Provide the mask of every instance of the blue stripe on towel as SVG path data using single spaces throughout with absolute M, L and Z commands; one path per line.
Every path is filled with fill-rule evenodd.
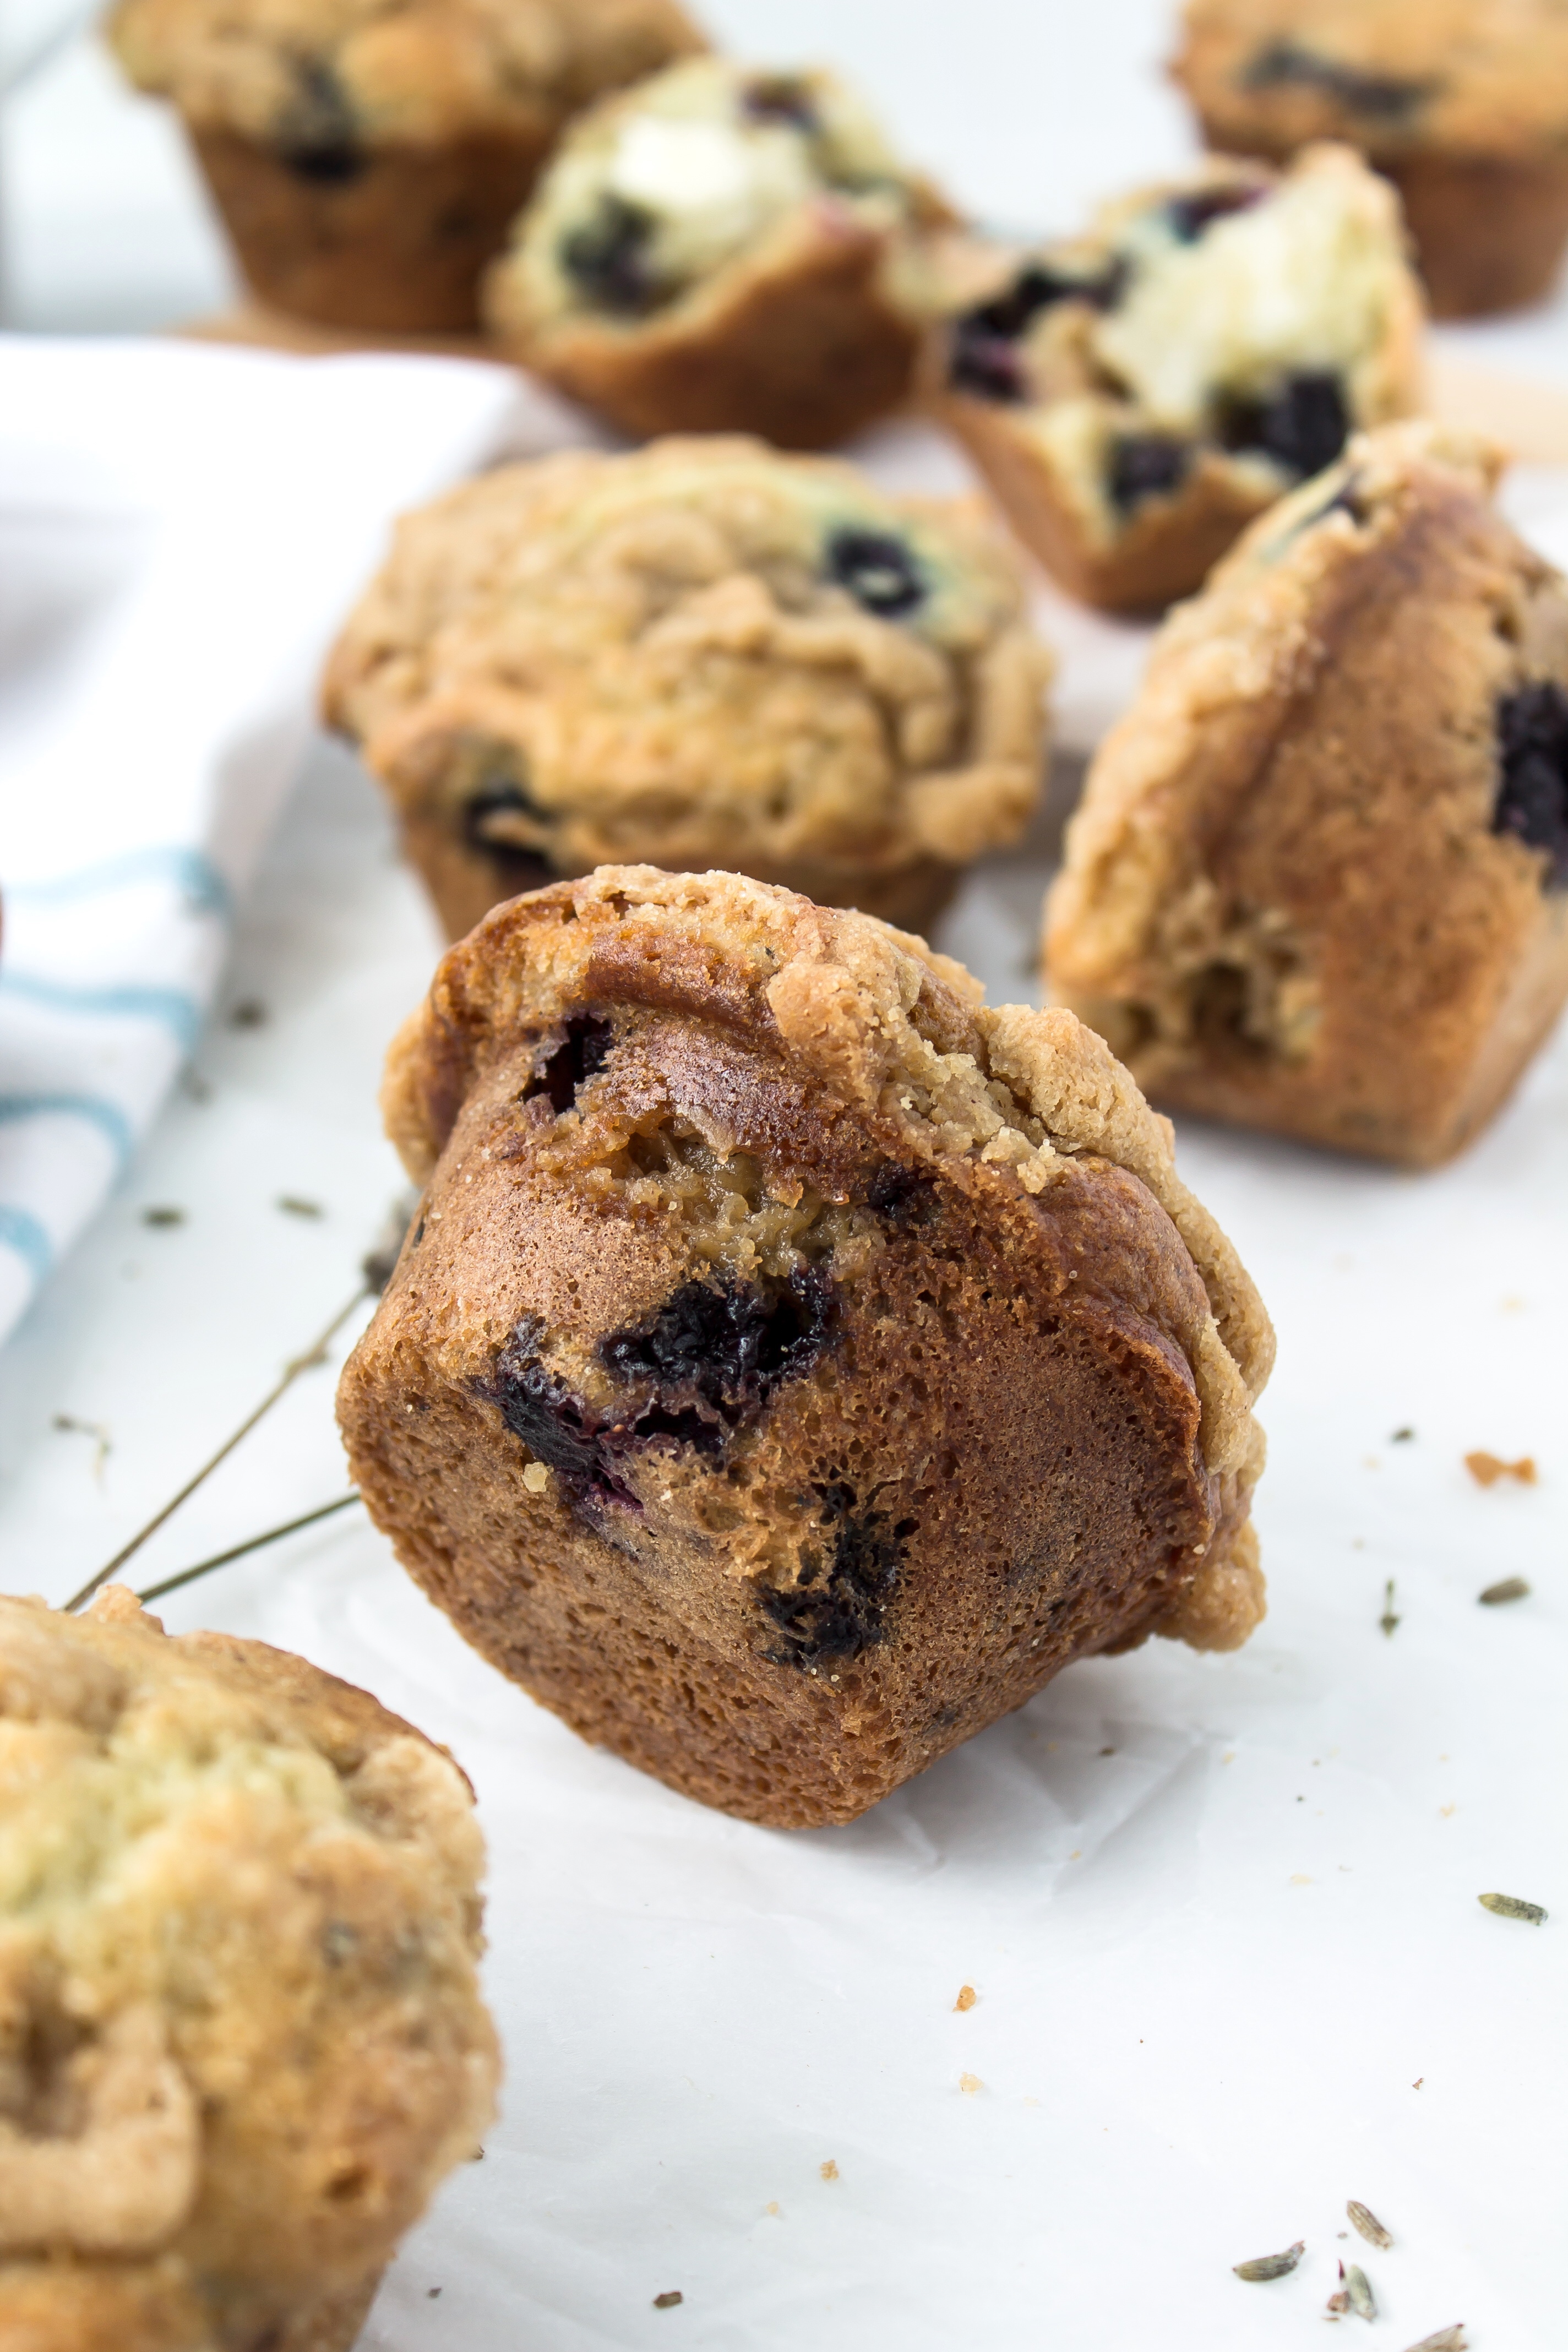
M 195 910 L 226 917 L 232 912 L 233 894 L 224 876 L 202 852 L 185 846 L 154 845 L 134 850 L 75 872 L 45 880 L 7 885 L 6 895 L 17 902 L 41 906 L 68 904 L 150 879 L 171 879 L 182 891 Z
M 0 1095 L 0 1124 L 17 1123 L 34 1118 L 51 1116 L 77 1117 L 98 1127 L 112 1146 L 121 1165 L 131 1157 L 134 1140 L 129 1120 L 117 1105 L 104 1097 L 86 1095 L 40 1093 Z
M 165 987 L 130 983 L 80 986 L 24 972 L 0 971 L 0 991 L 59 1012 L 87 1015 L 143 1017 L 164 1023 L 186 1052 L 194 1046 L 201 1031 L 202 1011 L 195 999 L 186 992 Z
M 36 1281 L 41 1281 L 48 1271 L 54 1255 L 53 1246 L 42 1223 L 28 1212 L 6 1202 L 0 1202 L 0 1245 L 10 1249 L 26 1263 Z

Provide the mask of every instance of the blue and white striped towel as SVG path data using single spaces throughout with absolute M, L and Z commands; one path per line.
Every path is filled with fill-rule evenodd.
M 415 357 L 295 358 L 174 344 L 0 340 L 0 1339 L 9 1331 L 58 1258 L 99 1207 L 157 1110 L 200 1029 L 224 961 L 226 920 L 288 793 L 310 727 L 314 677 L 336 624 L 378 557 L 395 514 L 504 450 L 542 448 L 572 436 L 571 420 L 499 366 Z

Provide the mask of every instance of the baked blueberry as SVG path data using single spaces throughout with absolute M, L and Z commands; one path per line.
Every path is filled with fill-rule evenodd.
M 1262 1451 L 1250 1412 L 1271 1352 L 1267 1320 L 1227 1243 L 1175 1178 L 1168 1136 L 1106 1051 L 1070 1014 L 986 1009 L 967 973 L 874 920 L 734 877 L 616 867 L 510 902 L 449 953 L 391 1057 L 384 1098 L 390 1128 L 425 1195 L 425 1239 L 403 1262 L 342 1377 L 338 1406 L 354 1476 L 406 1567 L 476 1646 L 585 1737 L 702 1801 L 779 1827 L 845 1821 L 1028 1696 L 1071 1659 L 1166 1632 L 1214 1649 L 1237 1645 L 1262 1613 L 1248 1505 Z M 542 1053 L 584 1021 L 612 1024 L 615 1048 L 557 1111 L 531 1093 Z
M 1543 878 L 1549 889 L 1568 890 L 1568 695 L 1560 682 L 1551 679 L 1521 688 L 1499 702 L 1497 724 L 1501 776 L 1494 809 L 1493 829 L 1547 855 Z

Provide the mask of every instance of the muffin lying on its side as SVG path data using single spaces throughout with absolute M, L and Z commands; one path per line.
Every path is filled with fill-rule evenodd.
M 1100 1030 L 1157 1100 L 1416 1166 L 1447 1160 L 1502 1104 L 1568 998 L 1568 585 L 1491 509 L 1494 455 L 1469 440 L 1419 424 L 1357 439 L 1342 464 L 1268 514 L 1157 640 L 1141 696 L 1095 760 L 1049 907 L 1046 950 L 1051 992 Z
M 109 39 L 134 83 L 174 100 L 253 289 L 279 309 L 343 328 L 409 331 L 472 331 L 478 323 L 478 285 L 565 122 L 582 108 L 704 44 L 673 0 L 116 0 Z
M 825 447 L 897 406 L 905 396 L 932 304 L 923 236 L 949 215 L 934 194 L 899 162 L 856 98 L 827 72 L 763 73 L 711 58 L 681 64 L 595 110 L 571 131 L 489 282 L 485 309 L 493 331 L 515 358 L 636 436 L 697 431 L 752 431 L 784 447 Z
M 922 927 L 945 899 L 962 866 L 1022 832 L 1040 788 L 1048 658 L 1027 627 L 1019 572 L 1005 544 L 961 509 L 891 500 L 843 464 L 783 457 L 749 441 L 670 441 L 620 457 L 577 452 L 485 475 L 403 522 L 392 559 L 351 620 L 330 664 L 323 697 L 329 720 L 354 736 L 396 804 L 408 850 L 454 937 L 516 891 L 616 858 L 731 866 Z
M 1072 1659 L 1164 1633 L 1209 1649 L 1237 1646 L 1263 1612 L 1248 1506 L 1262 1452 L 1250 1409 L 1272 1355 L 1268 1323 L 1226 1240 L 1174 1175 L 1169 1132 L 1100 1043 L 1068 1013 L 986 1008 L 963 969 L 877 922 L 733 877 L 610 867 L 500 908 L 442 962 L 429 999 L 393 1047 L 384 1100 L 389 1129 L 426 1198 L 390 1286 L 342 1378 L 338 1409 L 356 1479 L 405 1565 L 472 1643 L 580 1732 L 700 1800 L 778 1827 L 846 1821 L 1033 1693 Z
M 1351 430 L 1405 415 L 1418 404 L 1420 295 L 1405 261 L 1396 199 L 1345 149 L 1311 149 L 1281 178 L 1261 167 L 1210 160 L 1183 181 L 1143 191 L 1109 207 L 1088 235 L 1015 261 L 1005 280 L 949 325 L 937 349 L 938 411 L 978 462 L 1019 534 L 1071 592 L 1107 608 L 1152 608 L 1194 590 L 1247 523 L 1296 482 L 1335 459 Z
M 264 1644 L 205 1633 L 169 1640 L 123 1590 L 110 1588 L 84 1620 L 54 1613 L 41 1602 L 0 1598 L 0 2343 L 23 2352 L 347 2352 L 394 2249 L 451 2167 L 472 2156 L 493 2111 L 498 2049 L 477 1985 L 483 1851 L 466 1781 L 448 1758 L 363 1692 Z
M 1568 12 L 1559 0 L 1187 0 L 1183 49 L 1172 70 L 1193 101 L 1212 147 L 1284 161 L 1310 141 L 1331 137 L 1353 143 L 1399 188 L 1435 312 L 1443 317 L 1494 312 L 1543 299 L 1550 291 L 1568 241 Z

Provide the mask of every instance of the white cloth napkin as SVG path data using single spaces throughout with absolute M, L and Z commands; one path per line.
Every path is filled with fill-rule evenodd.
M 169 343 L 0 340 L 0 1339 L 102 1199 L 157 1110 L 199 1030 L 224 960 L 226 919 L 292 783 L 310 728 L 315 673 L 344 609 L 378 558 L 392 517 L 504 449 L 544 448 L 572 436 L 567 415 L 500 366 L 419 357 L 301 358 Z

